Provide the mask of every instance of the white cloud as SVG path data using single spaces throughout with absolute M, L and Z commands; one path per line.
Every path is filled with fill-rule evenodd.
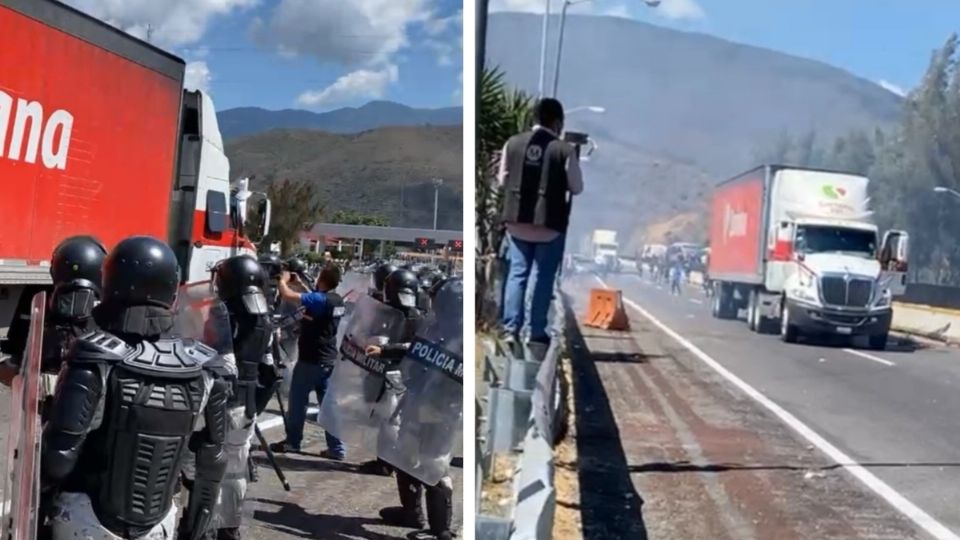
M 266 19 L 256 19 L 251 26 L 252 35 L 263 46 L 273 48 L 282 54 L 292 56 L 309 55 L 324 63 L 333 63 L 348 67 L 381 66 L 390 62 L 393 55 L 408 44 L 407 31 L 409 25 L 430 20 L 430 12 L 426 8 L 427 0 L 281 0 Z
M 450 66 L 454 64 L 454 55 L 460 51 L 451 43 L 435 40 L 427 40 L 424 45 L 436 52 L 438 65 L 443 66 Z
M 624 18 L 631 18 L 631 14 L 628 7 L 624 4 L 620 4 L 605 9 L 601 11 L 602 16 L 603 15 Z
M 458 85 L 453 94 L 453 104 L 456 106 L 462 106 L 463 102 L 463 71 L 461 70 L 458 77 Z
M 380 70 L 373 70 L 361 69 L 342 76 L 325 89 L 304 92 L 297 99 L 298 105 L 306 107 L 327 107 L 360 100 L 373 99 L 378 99 L 383 97 L 389 84 L 396 82 L 398 78 L 398 68 L 394 65 L 389 65 Z
M 545 0 L 491 0 L 490 5 L 491 11 L 509 11 L 518 12 L 543 13 L 545 4 Z
M 885 80 L 881 80 L 876 83 L 883 88 L 901 97 L 906 97 L 908 92 L 902 87 Z
M 164 1 L 150 0 L 65 0 L 71 5 L 141 39 L 147 39 L 159 46 L 169 48 L 194 43 L 201 39 L 212 20 L 218 16 L 228 15 L 236 10 L 255 6 L 259 0 L 168 0 Z
M 452 30 L 462 35 L 463 17 L 462 9 L 447 17 L 432 17 L 424 21 L 424 27 L 427 33 L 432 36 L 438 36 L 450 30 Z
M 706 18 L 706 13 L 696 0 L 663 0 L 659 7 L 655 8 L 657 13 L 661 16 L 670 19 L 702 19 Z
M 191 90 L 201 90 L 208 93 L 212 77 L 208 66 L 205 61 L 187 62 L 184 83 L 184 88 Z

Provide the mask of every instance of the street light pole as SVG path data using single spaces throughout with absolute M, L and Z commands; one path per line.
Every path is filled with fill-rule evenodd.
M 541 48 L 540 67 L 538 87 L 538 98 L 543 98 L 545 89 L 547 45 L 547 41 L 549 26 L 550 6 L 551 0 L 545 0 L 545 8 L 542 23 Z
M 960 192 L 953 189 L 941 186 L 934 187 L 934 192 L 950 194 L 960 200 Z
M 557 96 L 560 72 L 560 66 L 562 55 L 563 40 L 565 28 L 565 21 L 568 8 L 574 4 L 592 0 L 578 0 L 580 1 L 565 0 L 561 12 L 555 69 L 552 93 L 552 97 L 556 98 Z
M 432 182 L 435 189 L 435 198 L 433 222 L 433 229 L 437 231 L 438 223 L 438 203 L 439 187 L 443 184 L 443 180 L 439 178 L 435 178 Z
M 558 39 L 556 61 L 554 77 L 552 97 L 556 98 L 557 96 L 562 54 L 562 49 L 564 32 L 566 13 L 569 6 L 576 4 L 592 1 L 593 0 L 565 0 L 561 14 L 559 35 Z M 644 4 L 652 8 L 656 8 L 661 4 L 661 0 L 643 0 Z M 543 49 L 545 52 L 545 45 Z
M 482 73 L 485 66 L 485 59 L 487 31 L 487 23 L 489 11 L 489 0 L 477 0 L 477 39 L 476 64 L 475 68 L 476 72 L 476 83 L 478 90 Z

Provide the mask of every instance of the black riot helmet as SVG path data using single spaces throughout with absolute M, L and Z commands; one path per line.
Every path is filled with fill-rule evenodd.
M 398 269 L 396 266 L 390 263 L 385 263 L 378 266 L 375 270 L 372 277 L 372 287 L 377 292 L 382 292 L 383 290 L 388 276 Z
M 421 271 L 418 275 L 419 282 L 422 289 L 429 291 L 437 284 L 445 279 L 445 275 L 435 268 L 428 268 L 425 270 Z
M 409 270 L 401 269 L 397 269 L 390 274 L 386 279 L 383 290 L 385 303 L 395 308 L 399 309 L 416 307 L 419 288 L 419 283 L 415 274 Z
M 79 288 L 91 289 L 99 293 L 101 289 L 101 269 L 107 253 L 103 245 L 97 240 L 90 236 L 74 236 L 61 241 L 53 252 L 51 260 L 50 273 L 56 290 Z
M 269 279 L 273 280 L 278 278 L 282 271 L 282 263 L 277 255 L 269 254 L 259 256 L 258 261 L 265 272 Z
M 437 318 L 442 319 L 463 319 L 463 312 L 464 287 L 462 278 L 451 278 L 440 282 L 436 288 L 432 291 L 433 305 Z
M 221 261 L 214 270 L 214 281 L 219 298 L 232 309 L 241 309 L 245 312 L 254 315 L 260 315 L 269 313 L 264 291 L 268 280 L 266 273 L 259 263 L 252 257 L 248 255 L 237 255 Z
M 300 259 L 296 257 L 292 257 L 286 261 L 287 270 L 293 273 L 300 275 L 304 275 L 307 269 L 305 263 Z
M 156 306 L 169 309 L 173 306 L 177 293 L 180 275 L 179 264 L 173 251 L 167 244 L 155 238 L 147 236 L 134 236 L 123 240 L 115 246 L 106 258 L 103 265 L 103 302 L 118 306 Z

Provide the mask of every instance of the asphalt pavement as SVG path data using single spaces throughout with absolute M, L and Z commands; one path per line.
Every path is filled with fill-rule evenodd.
M 806 427 L 834 448 L 853 461 L 847 464 L 866 473 L 857 480 L 868 485 L 873 477 L 880 480 L 869 488 L 900 512 L 944 539 L 960 533 L 960 433 L 957 429 L 960 417 L 960 351 L 942 346 L 920 345 L 908 340 L 892 340 L 886 351 L 861 350 L 849 343 L 810 342 L 786 345 L 775 335 L 760 335 L 750 332 L 743 321 L 725 321 L 712 318 L 708 298 L 690 286 L 679 296 L 670 295 L 668 286 L 655 285 L 634 274 L 612 274 L 603 278 L 581 275 L 573 278 L 578 287 L 607 286 L 622 290 L 630 319 L 647 318 L 643 311 L 719 365 L 800 422 L 790 428 Z

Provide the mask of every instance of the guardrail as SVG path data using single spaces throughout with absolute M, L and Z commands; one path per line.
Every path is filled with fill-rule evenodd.
M 542 362 L 514 357 L 500 342 L 485 342 L 484 379 L 488 386 L 484 414 L 479 420 L 477 484 L 477 498 L 476 539 L 481 540 L 545 540 L 551 538 L 556 498 L 553 480 L 554 476 L 553 448 L 564 434 L 567 420 L 566 387 L 558 373 L 563 340 L 563 308 L 558 294 L 554 300 L 551 320 L 554 338 Z M 511 506 L 501 516 L 481 513 L 482 486 L 493 472 L 493 465 L 498 456 L 513 465 Z

